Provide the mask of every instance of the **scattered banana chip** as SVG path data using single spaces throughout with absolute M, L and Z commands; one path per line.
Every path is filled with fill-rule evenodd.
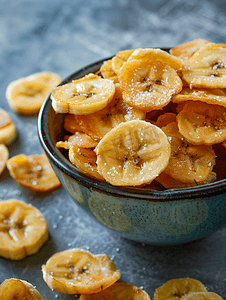
M 14 123 L 9 116 L 4 110 L 0 109 L 0 144 L 3 144 L 8 145 L 11 143 L 12 143 L 16 136 L 16 128 Z
M 93 255 L 91 252 L 75 248 L 56 253 L 48 260 L 46 264 L 42 266 L 43 277 L 48 286 L 52 289 L 65 294 L 88 294 L 97 293 L 107 288 L 117 281 L 120 277 L 120 272 L 116 268 L 112 260 L 107 255 L 103 254 Z
M 104 177 L 107 182 L 117 186 L 134 186 L 149 183 L 155 179 L 166 167 L 168 163 L 170 155 L 170 146 L 167 137 L 160 128 L 145 121 L 136 120 L 119 124 L 104 136 L 95 149 L 97 156 L 97 168 L 100 174 Z
M 226 68 L 225 70 L 226 62 L 226 44 L 220 44 L 208 43 L 197 51 L 191 58 L 183 63 L 182 74 L 184 80 L 189 84 L 190 88 L 226 88 Z
M 104 290 L 98 293 L 94 294 L 84 294 L 80 296 L 79 300 L 99 300 L 103 299 L 104 300 L 108 299 L 123 300 L 127 299 L 132 300 L 151 300 L 149 295 L 143 290 L 139 288 L 128 283 L 120 282 L 116 283 Z
M 90 74 L 80 79 L 71 82 L 55 88 L 51 94 L 52 105 L 54 109 L 57 113 L 64 113 L 77 114 L 81 115 L 93 113 L 102 109 L 107 106 L 112 99 L 114 95 L 115 91 L 115 87 L 114 82 L 108 79 L 104 79 L 94 74 Z
M 46 98 L 56 85 L 61 82 L 61 78 L 57 75 L 53 73 L 49 72 L 42 72 L 36 73 L 31 75 L 14 81 L 9 84 L 6 91 L 6 97 L 12 109 L 16 112 L 23 115 L 31 115 L 36 114 L 40 111 L 41 106 Z
M 188 141 L 194 145 L 211 145 L 223 142 L 226 138 L 226 107 L 204 103 L 204 102 L 187 101 L 182 110 L 177 116 L 177 119 L 179 131 L 186 139 Z
M 9 157 L 9 152 L 7 148 L 4 144 L 0 144 L 0 175 L 2 174 L 6 166 L 6 163 Z
M 0 300 L 42 300 L 42 298 L 40 294 L 34 286 L 26 281 L 14 278 L 9 278 L 11 279 L 6 279 L 0 286 Z
M 44 217 L 40 211 L 36 208 L 30 204 L 26 204 L 25 202 L 18 200 L 11 199 L 11 200 L 0 201 L 0 241 L 1 239 L 0 248 L 0 256 L 13 260 L 18 260 L 22 259 L 27 256 L 31 255 L 37 252 L 42 246 L 48 238 L 48 233 L 47 224 Z
M 188 297 L 190 293 L 203 292 L 207 292 L 207 291 L 204 285 L 199 281 L 195 279 L 189 278 L 179 278 L 177 279 L 173 279 L 168 281 L 161 286 L 156 289 L 154 295 L 154 300 L 171 300 L 186 299 L 183 297 Z
M 32 155 L 28 156 L 24 154 L 20 154 L 10 158 L 7 162 L 7 167 L 13 179 L 20 185 L 28 189 L 39 192 L 44 192 L 49 191 L 56 188 L 60 186 L 60 183 L 51 166 L 45 154 L 41 155 Z
M 199 292 L 195 293 L 190 293 L 182 298 L 184 300 L 223 300 L 223 298 L 217 294 L 213 292 Z

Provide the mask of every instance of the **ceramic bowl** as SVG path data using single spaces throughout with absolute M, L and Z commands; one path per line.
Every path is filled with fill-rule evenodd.
M 55 114 L 51 104 L 50 98 L 48 97 L 40 110 L 38 122 L 38 132 L 42 147 L 47 155 L 52 166 L 63 186 L 70 194 L 75 203 L 83 208 L 87 213 L 109 229 L 116 232 L 121 236 L 125 238 L 143 243 L 155 245 L 166 245 L 184 243 L 190 242 L 207 236 L 226 225 L 226 179 L 205 185 L 190 188 L 176 189 L 171 189 L 162 191 L 143 189 L 116 187 L 104 182 L 100 182 L 86 176 L 70 163 L 65 153 L 55 147 L 55 143 L 63 138 L 66 133 L 63 128 L 63 124 L 64 114 Z M 64 84 L 73 80 L 81 77 L 91 72 L 95 73 L 107 58 L 90 65 L 76 72 L 64 80 L 61 84 Z

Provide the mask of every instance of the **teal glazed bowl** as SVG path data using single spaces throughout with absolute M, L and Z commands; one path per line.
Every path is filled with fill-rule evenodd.
M 187 243 L 207 236 L 225 226 L 226 222 L 226 179 L 197 187 L 159 191 L 149 189 L 117 187 L 110 184 L 93 179 L 85 175 L 76 168 L 67 158 L 67 153 L 55 147 L 56 142 L 63 139 L 66 133 L 63 127 L 64 114 L 56 114 L 52 107 L 50 97 L 48 97 L 40 110 L 38 121 L 38 131 L 41 144 L 56 174 L 64 187 L 70 194 L 75 203 L 84 209 L 88 214 L 107 228 L 116 232 L 121 236 L 130 240 L 153 245 L 165 245 Z M 64 80 L 61 85 L 83 76 L 91 72 L 94 73 L 98 71 L 101 65 L 108 58 L 90 65 L 76 72 Z

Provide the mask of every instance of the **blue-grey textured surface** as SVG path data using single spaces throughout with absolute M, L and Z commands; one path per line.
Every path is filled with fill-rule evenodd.
M 11 81 L 38 71 L 54 71 L 64 78 L 85 65 L 113 54 L 122 49 L 141 47 L 170 47 L 197 38 L 204 38 L 214 42 L 225 42 L 226 12 L 225 1 L 198 1 L 194 0 L 186 1 L 174 0 L 170 1 L 124 0 L 67 0 L 63 1 L 57 0 L 0 0 L 0 107 L 8 111 L 18 130 L 18 138 L 9 148 L 10 156 L 21 153 L 30 154 L 42 153 L 37 134 L 37 117 L 25 117 L 15 114 L 10 108 L 5 98 L 6 87 Z M 15 198 L 24 200 L 36 206 L 43 212 L 49 227 L 50 239 L 38 253 L 21 261 L 14 262 L 0 258 L 0 282 L 7 278 L 14 277 L 27 280 L 37 286 L 44 300 L 59 299 L 65 300 L 74 299 L 74 296 L 68 296 L 50 290 L 42 279 L 41 266 L 54 252 L 73 247 L 89 248 L 92 253 L 107 253 L 121 273 L 121 280 L 144 288 L 152 298 L 155 289 L 169 279 L 180 277 L 191 277 L 202 281 L 209 290 L 218 293 L 226 299 L 226 227 L 207 238 L 187 245 L 170 247 L 154 247 L 126 240 L 98 224 L 73 202 L 68 194 L 61 188 L 49 194 L 39 195 L 18 186 L 5 170 L 0 180 L 0 200 Z

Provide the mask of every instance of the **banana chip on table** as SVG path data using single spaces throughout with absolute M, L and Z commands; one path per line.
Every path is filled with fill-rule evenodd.
M 0 144 L 4 144 L 7 145 L 11 144 L 16 137 L 16 128 L 14 123 L 11 119 L 7 112 L 3 111 L 5 110 L 0 109 Z
M 45 154 L 39 155 L 30 155 L 28 156 L 24 154 L 20 154 L 10 158 L 7 162 L 7 167 L 11 176 L 17 183 L 25 188 L 38 192 L 44 192 L 49 191 L 58 187 L 61 185 L 50 164 Z
M 38 113 L 44 101 L 51 91 L 61 82 L 61 78 L 57 74 L 49 72 L 42 72 L 36 73 L 31 75 L 14 81 L 9 84 L 6 91 L 6 97 L 11 108 L 16 112 L 23 115 L 32 115 Z
M 112 80 L 104 79 L 97 75 L 89 74 L 80 79 L 74 80 L 71 82 L 55 88 L 51 94 L 52 106 L 57 113 L 84 114 L 88 114 L 93 113 L 102 109 L 107 106 L 112 99 L 114 95 L 115 90 L 115 86 Z
M 6 166 L 6 163 L 9 157 L 9 152 L 7 148 L 4 144 L 0 144 L 0 175 L 2 174 Z
M 198 292 L 194 293 L 190 293 L 182 298 L 184 300 L 223 300 L 223 298 L 217 294 L 213 292 Z
M 189 60 L 183 62 L 182 73 L 183 79 L 189 84 L 190 88 L 226 88 L 226 44 L 220 44 L 208 43 L 197 51 Z
M 42 300 L 42 298 L 40 294 L 36 288 L 33 285 L 26 281 L 14 278 L 4 280 L 0 286 L 0 300 Z
M 186 139 L 188 141 L 194 145 L 212 145 L 217 144 L 223 142 L 226 138 L 226 107 L 204 103 L 204 102 L 187 101 L 182 110 L 177 116 L 177 119 L 179 131 Z
M 126 300 L 124 299 L 131 300 L 151 300 L 149 295 L 143 290 L 139 288 L 128 283 L 121 282 L 117 282 L 112 285 L 106 289 L 98 293 L 94 294 L 84 294 L 80 296 L 79 300 L 102 300 L 100 299 L 107 300 L 105 299 L 112 300 Z
M 97 293 L 107 288 L 117 281 L 120 277 L 120 272 L 116 268 L 112 260 L 107 255 L 103 254 L 94 255 L 91 252 L 75 248 L 55 253 L 42 267 L 43 277 L 48 286 L 52 289 L 65 294 L 88 294 Z
M 156 289 L 154 295 L 154 300 L 170 300 L 187 299 L 183 297 L 187 297 L 191 294 L 189 293 L 203 292 L 207 292 L 206 287 L 199 281 L 195 279 L 189 278 L 176 278 L 178 279 L 173 279 L 166 282 L 161 286 Z M 188 299 L 193 299 L 194 298 L 190 298 Z
M 98 144 L 95 150 L 97 157 L 97 168 L 99 173 L 104 177 L 107 182 L 117 186 L 134 186 L 152 182 L 166 167 L 168 163 L 170 155 L 170 145 L 166 136 L 160 128 L 148 122 L 140 120 L 134 120 L 120 124 L 106 134 Z
M 41 248 L 48 238 L 48 233 L 47 224 L 44 217 L 40 211 L 32 205 L 16 199 L 0 201 L 0 241 L 1 239 L 0 248 L 0 256 L 13 260 L 19 260 L 25 257 L 35 253 Z

